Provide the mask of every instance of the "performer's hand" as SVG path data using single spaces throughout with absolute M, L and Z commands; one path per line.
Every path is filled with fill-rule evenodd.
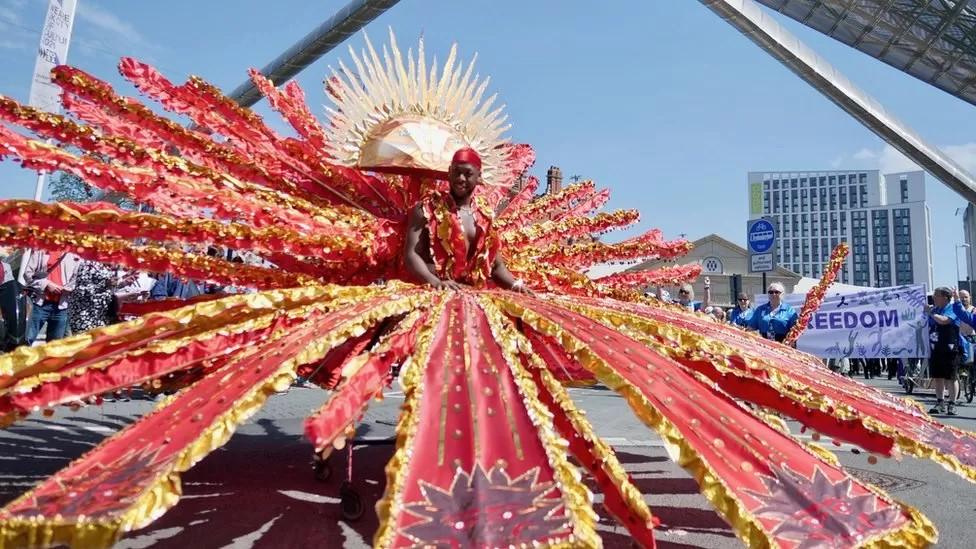
M 513 286 L 510 290 L 517 293 L 530 296 L 535 296 L 536 294 L 535 292 L 523 284 L 521 285 Z
M 460 291 L 462 287 L 461 284 L 451 280 L 440 280 L 432 285 L 435 289 L 441 290 Z

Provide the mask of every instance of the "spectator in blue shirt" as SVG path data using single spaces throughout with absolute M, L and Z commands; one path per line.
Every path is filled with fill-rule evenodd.
M 731 309 L 728 317 L 728 321 L 733 324 L 738 326 L 747 327 L 755 311 L 751 306 L 750 298 L 745 292 L 740 292 L 737 297 L 737 302 L 734 308 Z
M 769 302 L 756 308 L 748 323 L 747 328 L 758 331 L 764 338 L 782 342 L 799 317 L 794 307 L 782 302 L 782 297 L 785 292 L 784 286 L 777 281 L 769 285 L 767 291 Z
M 959 300 L 953 300 L 957 295 L 955 291 L 947 287 L 939 287 L 933 291 L 933 305 L 928 310 L 928 316 L 930 347 L 929 374 L 935 390 L 937 401 L 929 413 L 944 413 L 948 415 L 955 415 L 955 399 L 958 392 L 958 369 L 964 355 L 966 343 L 959 327 L 964 323 L 972 326 L 974 322 L 973 316 Z M 948 404 L 945 399 L 945 391 L 948 390 Z
M 170 298 L 176 298 L 186 300 L 205 293 L 204 289 L 196 282 L 192 280 L 186 280 L 169 273 L 163 273 L 157 280 L 150 292 L 150 299 L 154 300 Z

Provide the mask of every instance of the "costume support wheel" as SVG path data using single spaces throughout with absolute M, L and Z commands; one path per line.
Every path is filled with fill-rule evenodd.
M 339 490 L 341 513 L 343 518 L 349 521 L 354 521 L 358 520 L 364 515 L 365 509 L 362 499 L 358 493 L 353 489 L 352 484 L 345 480 L 341 485 Z
M 314 474 L 315 479 L 320 482 L 327 482 L 331 476 L 331 468 L 327 460 L 321 459 L 317 457 L 313 466 Z
M 313 451 L 313 475 L 316 481 L 321 482 L 327 482 L 331 476 L 332 471 L 329 462 L 329 456 L 325 452 Z

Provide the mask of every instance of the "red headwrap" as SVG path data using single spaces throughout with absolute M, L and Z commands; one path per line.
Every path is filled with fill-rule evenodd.
M 482 161 L 479 155 L 474 149 L 467 147 L 460 149 L 453 155 L 451 164 L 461 164 L 465 163 L 473 165 L 480 171 L 482 167 Z

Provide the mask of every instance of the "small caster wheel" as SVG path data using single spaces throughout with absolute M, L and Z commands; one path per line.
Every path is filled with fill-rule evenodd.
M 323 482 L 327 482 L 331 476 L 331 468 L 329 464 L 326 460 L 316 460 L 314 467 L 314 477 L 316 481 Z
M 348 482 L 343 482 L 339 489 L 341 513 L 344 519 L 351 521 L 355 521 L 359 519 L 364 515 L 365 507 L 361 498 Z

